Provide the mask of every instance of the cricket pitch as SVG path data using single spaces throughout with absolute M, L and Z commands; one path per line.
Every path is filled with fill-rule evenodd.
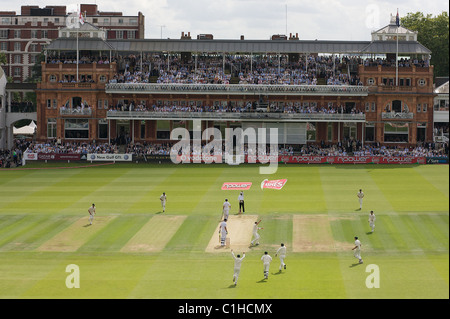
M 226 237 L 230 239 L 230 247 L 220 247 L 219 231 L 220 223 L 219 223 L 214 232 L 205 251 L 211 253 L 215 253 L 234 250 L 239 251 L 243 251 L 248 250 L 252 237 L 253 224 L 257 221 L 258 215 L 230 215 L 227 222 L 228 236 Z

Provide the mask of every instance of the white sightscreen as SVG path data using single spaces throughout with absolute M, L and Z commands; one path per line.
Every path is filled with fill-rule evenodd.
M 255 132 L 258 133 L 258 128 L 266 128 L 266 143 L 269 144 L 270 138 L 270 128 L 278 128 L 278 144 L 306 144 L 306 137 L 307 139 L 306 130 L 306 123 L 290 123 L 268 122 L 242 122 L 242 129 L 245 130 L 248 128 L 251 128 L 255 129 Z

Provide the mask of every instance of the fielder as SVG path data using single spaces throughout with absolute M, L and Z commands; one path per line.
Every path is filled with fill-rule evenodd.
M 234 267 L 233 282 L 236 287 L 237 283 L 241 267 L 242 262 L 245 257 L 245 253 L 244 251 L 242 257 L 240 257 L 240 255 L 235 256 L 235 255 L 232 249 L 231 252 L 231 253 L 235 261 L 234 263 Z
M 358 259 L 360 264 L 364 263 L 361 257 L 361 243 L 358 238 L 358 237 L 355 236 L 354 238 L 355 240 L 355 247 L 351 249 L 354 250 L 354 257 Z
M 231 205 L 228 201 L 228 199 L 225 199 L 225 202 L 223 204 L 223 211 L 222 215 L 224 220 L 227 220 L 229 217 L 229 213 L 231 206 Z
M 227 226 L 227 219 L 224 219 L 221 223 L 219 229 L 219 234 L 221 247 L 224 247 L 226 242 L 226 237 L 228 233 Z
M 375 224 L 374 225 L 376 218 L 373 212 L 374 211 L 371 211 L 369 217 L 368 221 L 369 223 L 370 228 L 371 226 L 372 232 L 372 233 L 374 232 Z
M 277 251 L 275 255 L 276 258 L 278 254 L 279 255 L 280 263 L 279 271 L 281 272 L 282 268 L 286 269 L 286 263 L 285 265 L 284 260 L 286 256 L 286 246 L 282 243 L 281 242 L 281 246 Z
M 92 222 L 94 218 L 95 212 L 96 214 L 95 209 L 95 204 L 91 204 L 93 205 L 88 209 L 89 217 L 89 222 L 91 226 L 92 224 Z
M 163 214 L 165 211 L 165 209 L 167 197 L 164 191 L 163 193 L 160 197 L 161 204 L 163 209 Z
M 270 264 L 272 260 L 272 258 L 269 254 L 268 256 L 268 252 L 265 252 L 261 259 L 263 262 L 263 270 L 265 279 L 268 279 L 269 271 Z
M 362 190 L 361 188 L 357 194 L 357 196 L 359 200 L 360 208 L 359 208 L 361 211 L 362 207 L 364 195 L 364 192 L 363 194 Z
M 253 227 L 253 238 L 255 238 L 251 241 L 251 245 L 259 245 L 259 244 L 260 234 L 259 236 L 258 231 L 259 229 L 263 229 L 262 227 L 258 227 L 258 226 L 261 221 L 260 219 L 257 223 L 256 221 Z

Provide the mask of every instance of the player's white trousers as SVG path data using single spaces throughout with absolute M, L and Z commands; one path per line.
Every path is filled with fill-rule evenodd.
M 234 282 L 237 283 L 240 271 L 240 268 L 234 268 L 234 272 L 233 279 L 234 277 Z
M 361 250 L 359 249 L 355 249 L 354 253 L 354 257 L 360 260 L 361 258 Z
M 279 256 L 280 262 L 280 269 L 279 267 L 280 271 L 285 265 L 284 261 L 285 257 L 285 255 L 281 255 Z
M 264 276 L 268 277 L 269 271 L 270 263 L 264 263 L 263 266 Z
M 252 245 L 256 243 L 258 243 L 260 236 L 258 233 L 255 233 L 253 234 L 254 238 L 251 242 Z

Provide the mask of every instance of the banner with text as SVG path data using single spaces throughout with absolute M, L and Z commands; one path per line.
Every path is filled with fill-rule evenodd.
M 78 161 L 81 159 L 81 155 L 76 153 L 37 153 L 37 160 L 65 161 L 71 160 L 74 161 Z M 29 158 L 26 159 L 29 160 Z
M 87 154 L 87 161 L 111 161 L 113 162 L 118 161 L 124 161 L 128 162 L 132 161 L 132 154 Z
M 285 163 L 313 164 L 426 164 L 426 157 L 398 156 L 353 156 L 314 156 L 306 155 L 304 156 L 280 156 L 279 161 Z

